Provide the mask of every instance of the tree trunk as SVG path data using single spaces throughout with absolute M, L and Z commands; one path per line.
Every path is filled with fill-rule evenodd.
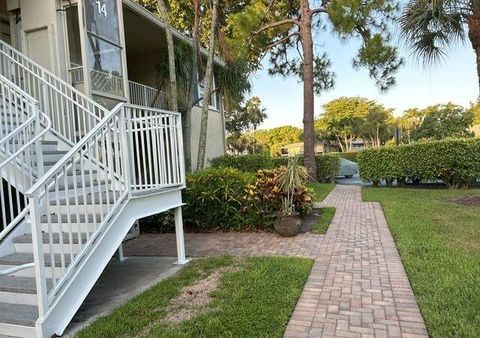
M 204 79 L 205 83 L 204 90 L 204 96 L 202 100 L 202 106 L 201 123 L 199 141 L 199 145 L 197 161 L 197 170 L 203 169 L 205 165 L 206 150 L 208 119 L 208 113 L 210 97 L 212 92 L 213 72 L 213 67 L 216 30 L 218 14 L 217 12 L 218 8 L 218 0 L 213 0 L 212 5 L 212 18 L 210 35 L 208 55 L 206 71 Z
M 188 95 L 188 103 L 183 122 L 184 151 L 185 153 L 185 166 L 187 171 L 192 170 L 192 156 L 191 158 L 192 151 L 191 147 L 192 135 L 191 136 L 192 124 L 191 120 L 192 114 L 192 110 L 194 106 L 195 97 L 194 96 L 198 82 L 197 83 L 198 65 L 199 46 L 200 26 L 200 0 L 193 0 L 194 14 L 194 25 L 192 31 L 192 58 L 190 78 L 190 85 Z
M 172 28 L 169 21 L 168 12 L 164 0 L 157 0 L 157 8 L 161 17 L 161 18 L 165 25 L 165 31 L 167 43 L 169 66 L 170 88 L 170 96 L 169 109 L 175 112 L 178 112 L 178 93 L 176 76 L 175 57 L 174 43 L 173 41 Z
M 305 166 L 309 172 L 309 178 L 311 182 L 318 182 L 315 155 L 315 145 L 314 114 L 314 86 L 313 61 L 314 55 L 312 33 L 312 15 L 308 0 L 301 0 L 301 24 L 300 31 L 303 48 L 303 71 L 304 93 L 304 114 L 303 118 L 304 130 L 304 162 Z
M 474 8 L 473 13 L 468 20 L 468 25 L 469 31 L 468 35 L 473 48 L 476 55 L 477 77 L 478 84 L 480 90 L 480 8 Z

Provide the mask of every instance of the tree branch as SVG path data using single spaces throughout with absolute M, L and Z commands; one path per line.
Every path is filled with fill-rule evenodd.
M 311 10 L 311 16 L 314 16 L 315 14 L 322 13 L 328 13 L 328 8 L 324 7 L 319 7 L 321 8 L 316 8 Z
M 269 46 L 268 45 L 267 50 L 271 50 L 272 49 L 278 45 L 282 43 L 286 42 L 291 38 L 294 36 L 299 36 L 300 34 L 299 32 L 295 32 L 273 43 Z
M 300 26 L 300 22 L 296 20 L 292 19 L 286 19 L 284 20 L 278 21 L 264 26 L 253 32 L 253 35 L 257 35 L 262 32 L 273 28 L 288 24 Z

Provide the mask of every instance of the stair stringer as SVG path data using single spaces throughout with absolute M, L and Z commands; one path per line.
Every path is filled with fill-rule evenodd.
M 37 338 L 50 337 L 54 334 L 61 335 L 85 299 L 127 234 L 133 224 L 136 220 L 182 206 L 181 188 L 133 198 L 127 199 L 111 221 L 110 226 L 100 234 L 89 251 L 74 268 L 74 272 L 69 279 L 58 292 L 57 300 L 52 304 L 50 309 L 43 318 L 39 318 L 36 323 Z

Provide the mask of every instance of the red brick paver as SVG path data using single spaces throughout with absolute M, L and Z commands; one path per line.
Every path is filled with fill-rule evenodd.
M 281 255 L 306 257 L 315 259 L 314 266 L 286 330 L 284 337 L 428 337 L 424 323 L 383 213 L 380 204 L 361 202 L 361 187 L 337 185 L 320 206 L 334 206 L 337 210 L 326 235 L 302 234 L 292 238 L 282 238 L 275 234 L 249 233 L 185 234 L 187 256 L 233 255 Z M 176 256 L 175 238 L 173 234 L 145 235 L 124 244 L 125 255 L 151 255 Z

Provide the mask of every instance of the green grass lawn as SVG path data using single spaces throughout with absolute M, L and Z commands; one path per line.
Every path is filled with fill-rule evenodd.
M 279 257 L 252 257 L 239 260 L 229 257 L 218 257 L 196 260 L 190 263 L 177 274 L 163 281 L 120 307 L 110 315 L 99 319 L 90 326 L 78 333 L 77 337 L 165 337 L 282 337 L 284 331 L 312 267 L 313 262 L 307 259 Z M 188 286 L 211 275 L 214 271 L 223 268 L 231 268 L 231 271 L 224 272 L 221 276 L 218 288 L 212 292 L 208 310 L 191 319 L 178 323 L 170 323 L 163 321 L 167 314 L 166 307 L 179 293 L 183 287 Z
M 329 207 L 325 207 L 320 209 L 320 217 L 318 221 L 313 227 L 312 231 L 316 234 L 324 234 L 326 233 L 331 222 L 334 216 L 336 209 L 337 208 Z
M 480 195 L 480 190 L 454 191 L 438 190 L 370 188 L 363 188 L 364 201 L 380 201 L 383 206 L 388 222 L 427 326 L 431 337 L 480 337 L 480 207 L 460 205 L 447 201 L 451 198 L 474 195 Z
M 324 200 L 327 195 L 331 192 L 335 186 L 334 184 L 326 183 L 313 183 L 308 185 L 309 188 L 313 189 L 313 190 L 315 194 L 315 202 L 320 202 Z

